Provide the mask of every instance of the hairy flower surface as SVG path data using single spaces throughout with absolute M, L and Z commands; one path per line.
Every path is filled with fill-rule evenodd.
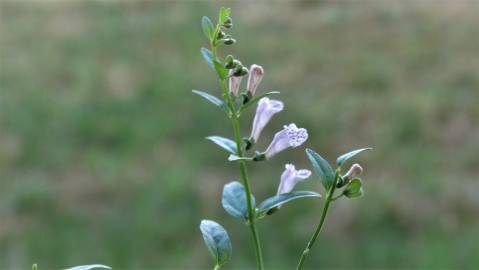
M 281 176 L 280 184 L 278 188 L 277 195 L 278 195 L 291 192 L 297 183 L 305 180 L 311 176 L 311 171 L 305 169 L 297 170 L 296 170 L 294 165 L 292 164 L 286 164 L 285 169 Z
M 303 128 L 299 128 L 293 123 L 283 127 L 284 129 L 276 133 L 271 143 L 267 149 L 264 154 L 265 154 L 266 160 L 289 147 L 297 147 L 304 143 L 307 140 L 308 136 L 307 130 Z
M 253 97 L 255 93 L 257 88 L 263 77 L 264 73 L 264 71 L 262 67 L 258 65 L 254 64 L 250 66 L 249 75 L 247 85 L 247 89 L 248 93 Z
M 254 142 L 257 142 L 260 135 L 265 126 L 268 124 L 273 115 L 283 110 L 283 102 L 276 100 L 271 100 L 267 97 L 263 97 L 258 103 L 253 123 L 252 130 L 250 138 L 252 138 Z

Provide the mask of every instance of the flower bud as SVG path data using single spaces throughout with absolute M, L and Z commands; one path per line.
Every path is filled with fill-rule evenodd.
M 304 169 L 300 170 L 296 170 L 294 165 L 292 164 L 286 164 L 285 169 L 281 176 L 280 184 L 278 188 L 277 195 L 285 194 L 286 193 L 290 193 L 298 182 L 303 181 L 310 177 L 311 175 L 311 171 Z
M 233 76 L 244 76 L 248 74 L 248 69 L 242 66 L 241 63 L 239 64 L 237 64 L 234 70 Z
M 230 93 L 237 97 L 239 89 L 239 88 L 243 77 L 239 76 L 234 76 L 234 71 L 232 70 L 230 70 L 229 83 L 229 89 Z
M 353 164 L 346 174 L 342 176 L 342 180 L 340 184 L 340 187 L 346 185 L 350 181 L 363 173 L 363 168 L 358 164 Z
M 217 35 L 217 40 L 219 40 L 223 39 L 226 35 L 223 31 L 219 31 Z
M 248 78 L 247 86 L 247 90 L 250 95 L 254 97 L 257 87 L 263 78 L 264 72 L 263 68 L 259 65 L 253 64 L 250 68 L 250 74 Z
M 257 142 L 260 135 L 265 126 L 268 124 L 273 115 L 283 110 L 283 102 L 276 100 L 271 100 L 267 97 L 263 97 L 258 103 L 250 137 L 253 142 Z
M 226 17 L 225 21 L 224 22 L 223 27 L 227 28 L 228 29 L 232 27 L 233 25 L 232 18 L 230 17 Z
M 236 41 L 236 40 L 230 37 L 226 38 L 223 40 L 223 42 L 226 46 L 227 45 L 231 45 L 235 43 Z
M 284 129 L 276 133 L 272 141 L 268 147 L 264 154 L 265 154 L 266 159 L 269 159 L 276 154 L 284 150 L 289 147 L 297 147 L 304 143 L 307 140 L 308 136 L 307 130 L 303 128 L 299 128 L 293 123 L 283 127 Z
M 233 61 L 229 63 L 229 62 L 226 63 L 225 68 L 229 69 L 233 69 L 237 67 L 235 66 L 241 65 L 242 67 L 242 63 L 238 60 L 234 59 Z

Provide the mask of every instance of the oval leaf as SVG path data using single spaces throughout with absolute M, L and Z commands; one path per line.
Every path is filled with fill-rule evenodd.
M 204 92 L 197 90 L 192 90 L 192 92 L 202 97 L 208 101 L 219 107 L 223 109 L 226 109 L 225 102 L 220 99 L 216 97 L 205 92 Z
M 329 163 L 318 154 L 312 150 L 310 149 L 306 149 L 306 153 L 312 164 L 314 172 L 318 175 L 322 184 L 326 190 L 329 190 L 331 186 L 332 186 L 334 182 L 335 174 Z
M 262 202 L 258 207 L 257 211 L 257 215 L 260 217 L 264 216 L 270 209 L 280 206 L 290 201 L 302 198 L 311 197 L 320 197 L 322 196 L 318 193 L 311 191 L 297 191 L 295 192 L 287 193 L 271 197 Z
M 215 31 L 213 24 L 210 19 L 206 16 L 203 16 L 202 19 L 201 23 L 203 32 L 205 35 L 210 41 L 213 40 L 214 31 Z
M 351 198 L 359 197 L 363 195 L 362 182 L 360 178 L 355 178 L 351 180 L 343 191 L 343 193 L 346 197 Z
M 228 235 L 226 231 L 222 226 L 215 222 L 210 220 L 202 220 L 200 225 L 200 229 L 202 233 L 204 241 L 210 253 L 215 261 L 215 266 L 221 266 L 227 262 L 231 256 L 232 248 L 230 240 Z
M 272 95 L 278 94 L 281 92 L 276 91 L 273 91 L 266 93 L 256 97 L 252 99 L 245 104 L 240 107 L 240 112 L 253 105 L 257 103 L 261 98 Z
M 224 186 L 222 198 L 222 206 L 228 213 L 234 217 L 238 218 L 247 219 L 248 217 L 247 196 L 243 185 L 236 181 L 227 184 Z M 252 207 L 256 206 L 255 205 L 255 200 L 252 195 Z
M 336 163 L 338 166 L 342 166 L 343 163 L 354 156 L 362 152 L 367 150 L 371 150 L 373 148 L 364 148 L 360 149 L 354 150 L 345 154 L 344 154 L 337 158 Z
M 105 265 L 99 264 L 93 264 L 89 265 L 77 266 L 65 269 L 66 270 L 83 270 L 100 269 L 111 269 L 111 267 Z
M 210 136 L 205 138 L 213 142 L 224 149 L 233 154 L 235 154 L 237 151 L 236 143 L 230 139 L 219 136 Z

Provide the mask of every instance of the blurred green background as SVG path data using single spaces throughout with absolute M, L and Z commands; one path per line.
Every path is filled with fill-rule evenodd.
M 258 92 L 278 90 L 286 110 L 274 117 L 261 139 L 260 148 L 264 147 L 283 124 L 294 122 L 309 129 L 310 139 L 306 144 L 332 161 L 340 154 L 367 145 L 376 149 L 355 159 L 364 166 L 365 197 L 335 203 L 323 233 L 307 263 L 308 267 L 343 268 L 479 269 L 479 1 L 369 1 L 294 1 L 246 2 L 190 1 L 38 1 L 0 2 L 0 186 L 0 268 L 28 268 L 34 262 L 44 269 L 99 262 L 119 268 L 210 268 L 211 261 L 197 227 L 203 217 L 219 221 L 229 231 L 235 253 L 225 269 L 254 267 L 254 255 L 247 227 L 226 214 L 219 204 L 223 184 L 239 178 L 237 167 L 225 161 L 227 154 L 203 138 L 213 134 L 231 136 L 230 123 L 218 109 L 190 93 L 193 88 L 220 94 L 215 77 L 198 52 L 205 43 L 200 26 L 201 15 L 215 17 L 222 4 L 232 7 L 235 26 L 230 32 L 239 42 L 228 50 L 248 65 L 261 64 L 267 72 Z M 307 199 L 293 203 L 258 224 L 269 269 L 293 268 L 319 217 L 322 201 Z M 270 162 L 250 166 L 254 195 L 260 200 L 274 194 L 285 162 L 292 162 L 301 168 L 311 168 L 301 147 L 281 154 Z M 296 187 L 323 192 L 316 177 Z M 243 118 L 242 131 L 249 134 L 253 110 Z

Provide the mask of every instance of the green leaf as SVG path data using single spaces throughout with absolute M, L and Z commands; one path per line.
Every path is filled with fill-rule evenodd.
M 219 24 L 222 25 L 223 25 L 227 17 L 230 16 L 231 12 L 231 8 L 229 8 L 221 7 L 219 14 Z
M 234 217 L 243 219 L 247 219 L 248 217 L 247 197 L 244 186 L 240 182 L 235 181 L 225 185 L 223 190 L 222 199 L 222 206 L 228 213 Z M 255 203 L 254 197 L 252 197 L 252 207 L 254 207 Z
M 231 154 L 228 158 L 228 161 L 238 161 L 242 160 L 247 161 L 251 161 L 254 159 L 251 157 L 240 157 L 235 154 Z
M 210 19 L 206 16 L 203 16 L 202 19 L 201 23 L 203 32 L 207 38 L 211 41 L 213 40 L 214 36 L 215 28 L 213 24 Z
M 208 101 L 221 108 L 224 110 L 226 110 L 226 105 L 224 101 L 214 96 L 202 91 L 196 90 L 192 90 L 192 92 L 202 97 Z
M 260 204 L 257 209 L 257 216 L 261 217 L 263 216 L 271 209 L 282 205 L 293 200 L 309 197 L 320 197 L 322 196 L 318 193 L 310 191 L 297 191 L 295 192 L 287 193 L 271 197 L 267 199 Z
M 83 270 L 100 269 L 111 269 L 111 267 L 105 265 L 99 264 L 90 264 L 92 265 L 87 265 L 77 266 L 65 269 L 66 270 Z
M 343 193 L 346 197 L 351 198 L 359 197 L 362 196 L 363 192 L 362 186 L 362 182 L 360 178 L 353 178 L 348 184 L 343 191 Z
M 224 149 L 233 154 L 235 154 L 237 153 L 237 149 L 236 144 L 234 141 L 227 138 L 222 137 L 218 136 L 210 136 L 205 138 L 213 142 Z
M 215 69 L 217 73 L 220 78 L 221 79 L 225 79 L 227 78 L 229 74 L 229 70 L 224 67 L 221 63 L 215 60 L 213 60 L 213 64 Z
M 204 241 L 210 253 L 215 261 L 215 266 L 221 266 L 225 264 L 229 259 L 231 257 L 232 249 L 231 243 L 228 235 L 226 231 L 222 226 L 215 222 L 210 220 L 202 220 L 200 225 L 200 229 L 202 233 Z
M 203 57 L 208 64 L 212 69 L 216 69 L 215 68 L 213 64 L 213 57 L 212 53 L 209 49 L 202 47 L 200 50 L 201 53 Z
M 335 174 L 329 163 L 318 154 L 312 150 L 310 149 L 306 149 L 306 153 L 312 164 L 314 172 L 318 175 L 322 184 L 326 190 L 329 190 L 331 186 L 332 186 L 334 182 Z
M 261 98 L 272 95 L 278 94 L 281 92 L 276 91 L 273 91 L 266 93 L 256 97 L 252 99 L 245 104 L 240 107 L 240 112 L 253 105 L 257 103 Z
M 362 152 L 367 150 L 371 150 L 373 148 L 364 148 L 360 149 L 354 150 L 353 151 L 346 153 L 337 158 L 336 163 L 338 166 L 342 166 L 343 163 L 354 156 Z

